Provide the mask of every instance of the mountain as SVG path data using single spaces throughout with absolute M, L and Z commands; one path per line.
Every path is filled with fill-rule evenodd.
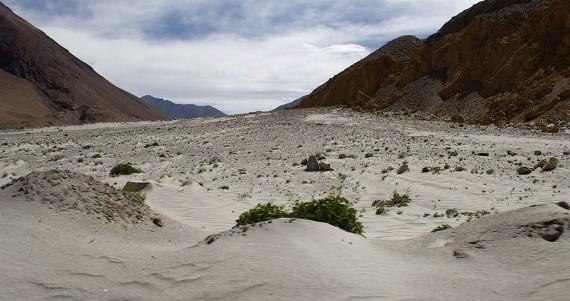
M 203 117 L 219 117 L 226 116 L 226 114 L 211 106 L 199 106 L 191 104 L 177 104 L 167 100 L 156 98 L 150 95 L 146 95 L 141 98 L 145 102 L 172 118 L 177 119 L 185 119 Z
M 428 112 L 440 115 L 451 115 L 458 114 L 480 123 L 489 123 L 541 121 L 570 121 L 570 14 L 570 0 L 488 0 L 479 3 L 455 17 L 447 23 L 436 33 L 423 41 L 412 37 L 398 38 L 336 76 L 304 98 L 299 107 L 347 105 L 357 109 L 372 111 L 385 109 Z
M 282 105 L 272 110 L 271 112 L 277 112 L 297 107 L 301 102 L 303 99 L 302 97 L 288 103 Z
M 74 56 L 41 31 L 15 14 L 7 7 L 0 2 L 0 128 L 8 128 L 86 123 L 94 122 L 150 120 L 168 119 L 168 117 L 141 101 L 136 97 L 118 88 L 94 71 L 91 67 Z

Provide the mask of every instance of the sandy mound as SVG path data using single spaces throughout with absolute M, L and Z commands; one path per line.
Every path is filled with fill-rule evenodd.
M 124 224 L 135 224 L 149 222 L 161 225 L 161 219 L 151 212 L 150 208 L 142 202 L 138 202 L 132 199 L 126 194 L 106 184 L 100 182 L 89 176 L 75 173 L 68 171 L 51 170 L 44 172 L 34 172 L 24 177 L 19 178 L 1 188 L 10 193 L 15 200 L 24 200 L 30 202 L 40 202 L 47 205 L 51 209 L 61 212 L 71 212 L 85 215 L 108 222 L 116 222 Z

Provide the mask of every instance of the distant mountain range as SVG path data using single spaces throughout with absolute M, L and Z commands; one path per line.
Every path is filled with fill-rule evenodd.
M 90 66 L 73 55 L 41 31 L 15 14 L 7 7 L 0 2 L 0 128 L 12 128 L 104 122 L 148 120 L 161 120 L 169 118 L 143 102 L 137 97 L 115 86 L 93 70 Z
M 271 111 L 272 112 L 278 112 L 283 110 L 295 108 L 297 106 L 302 102 L 303 98 L 304 97 L 302 97 L 293 101 L 280 106 Z
M 165 114 L 172 118 L 177 119 L 186 119 L 204 117 L 219 117 L 226 116 L 226 114 L 219 110 L 211 106 L 200 106 L 192 104 L 177 104 L 168 100 L 158 98 L 148 95 L 141 97 L 141 99 L 145 102 Z

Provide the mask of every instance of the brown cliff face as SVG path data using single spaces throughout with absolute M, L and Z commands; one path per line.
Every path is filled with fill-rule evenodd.
M 167 119 L 163 114 L 144 103 L 134 96 L 118 88 L 99 75 L 89 66 L 75 57 L 42 32 L 16 15 L 0 2 L 0 128 L 7 128 L 86 123 L 91 122 L 116 121 L 156 120 Z
M 393 69 L 383 69 L 376 71 L 399 79 L 396 84 L 381 85 L 377 91 L 384 90 L 367 101 L 353 98 L 342 103 L 330 101 L 331 97 L 322 92 L 310 94 L 309 99 L 317 97 L 313 102 L 323 105 L 350 104 L 373 110 L 388 108 L 423 111 L 440 114 L 460 114 L 482 123 L 511 121 L 552 120 L 570 121 L 570 0 L 486 0 L 462 13 L 443 26 L 441 30 L 427 39 L 409 58 L 395 75 Z M 352 81 L 356 86 L 362 85 L 362 81 Z M 329 87 L 330 92 L 337 87 Z M 358 64 L 367 64 L 364 60 Z M 322 99 L 317 95 L 326 95 Z
M 411 54 L 418 50 L 422 42 L 417 38 L 410 36 L 405 36 L 392 41 L 341 73 L 332 78 L 326 83 L 318 88 L 311 94 L 304 98 L 299 107 L 333 106 L 346 104 L 350 105 L 370 101 L 381 88 L 392 86 L 396 84 L 399 80 L 399 75 L 410 58 Z

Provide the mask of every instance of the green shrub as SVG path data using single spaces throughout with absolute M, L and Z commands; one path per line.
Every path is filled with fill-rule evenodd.
M 290 213 L 286 212 L 282 206 L 277 206 L 270 203 L 264 204 L 259 204 L 254 208 L 247 211 L 241 214 L 236 222 L 238 226 L 242 225 L 253 224 L 274 219 L 290 217 Z
M 138 191 L 125 191 L 125 192 L 129 199 L 130 199 L 133 201 L 143 203 L 146 199 L 146 194 L 143 193 Z
M 302 203 L 296 203 L 292 210 L 293 217 L 327 223 L 340 228 L 348 232 L 359 234 L 363 233 L 363 225 L 358 221 L 356 209 L 352 208 L 351 203 L 345 198 L 338 196 L 331 196 L 326 198 Z
M 358 213 L 347 199 L 339 196 L 331 196 L 323 199 L 314 200 L 307 202 L 296 202 L 290 212 L 286 211 L 283 207 L 270 204 L 259 204 L 254 208 L 242 214 L 236 222 L 238 226 L 241 225 L 251 224 L 278 218 L 298 218 L 327 223 L 340 228 L 348 232 L 359 234 L 363 234 L 363 226 L 358 220 Z
M 125 164 L 118 164 L 113 167 L 110 172 L 111 177 L 112 176 L 125 175 L 129 175 L 135 173 L 142 173 L 142 170 L 132 166 L 130 162 Z
M 146 194 L 137 189 L 135 186 L 131 186 L 127 185 L 123 188 L 124 193 L 128 196 L 127 197 L 133 201 L 143 203 L 146 199 Z

